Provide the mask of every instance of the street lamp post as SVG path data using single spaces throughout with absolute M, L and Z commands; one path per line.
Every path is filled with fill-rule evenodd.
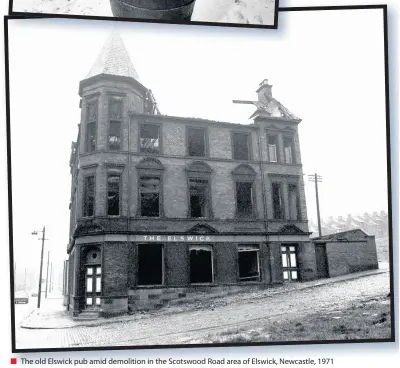
M 42 238 L 39 238 L 39 240 L 42 240 L 41 256 L 40 267 L 39 281 L 38 292 L 38 299 L 37 306 L 38 310 L 40 307 L 41 299 L 41 295 L 42 289 L 41 291 L 42 281 L 42 277 L 43 263 L 44 243 L 46 239 L 45 238 L 45 226 L 43 226 L 43 230 L 41 231 L 38 232 L 40 232 L 42 233 Z M 39 231 L 34 231 L 33 230 L 32 235 L 36 235 L 39 233 L 37 232 Z

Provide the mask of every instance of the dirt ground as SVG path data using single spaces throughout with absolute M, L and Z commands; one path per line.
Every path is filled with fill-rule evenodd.
M 234 328 L 242 328 L 251 329 L 276 323 L 301 320 L 306 321 L 308 317 L 317 314 L 322 317 L 345 311 L 356 303 L 364 303 L 367 299 L 387 297 L 389 290 L 389 272 L 373 275 L 331 284 L 263 297 L 260 290 L 260 297 L 245 298 L 241 295 L 223 298 L 217 302 L 210 301 L 204 305 L 198 304 L 189 309 L 168 313 L 168 309 L 159 313 L 143 313 L 131 316 L 129 320 L 90 327 L 82 326 L 74 328 L 37 330 L 20 329 L 17 334 L 17 348 L 41 348 L 81 346 L 128 346 L 151 345 L 194 344 L 199 342 L 212 343 L 215 338 L 215 334 Z
M 274 18 L 275 0 L 197 0 L 192 19 L 194 21 L 225 22 L 229 23 L 254 24 L 273 24 Z M 108 0 L 14 0 L 14 11 L 23 12 L 55 13 L 64 14 L 86 15 L 107 16 L 112 16 L 110 5 Z

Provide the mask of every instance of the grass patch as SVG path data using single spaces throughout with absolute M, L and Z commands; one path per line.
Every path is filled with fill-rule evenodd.
M 208 343 L 237 343 L 281 341 L 341 340 L 366 339 L 381 339 L 390 338 L 391 334 L 390 313 L 390 303 L 388 297 L 370 299 L 356 304 L 347 309 L 325 312 L 317 314 L 308 315 L 295 320 L 286 320 L 266 322 L 261 326 L 256 328 L 242 327 L 228 329 L 216 334 L 209 334 L 206 339 Z

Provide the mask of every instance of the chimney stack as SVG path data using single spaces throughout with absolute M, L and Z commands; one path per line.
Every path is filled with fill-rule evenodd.
M 268 79 L 264 79 L 259 85 L 259 86 L 256 92 L 258 93 L 258 99 L 260 102 L 267 103 L 272 99 L 272 84 L 271 86 L 268 82 Z

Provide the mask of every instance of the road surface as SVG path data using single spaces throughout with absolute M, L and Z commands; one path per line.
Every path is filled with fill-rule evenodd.
M 355 302 L 379 296 L 386 296 L 389 292 L 389 272 L 316 287 L 293 291 L 264 298 L 247 299 L 238 297 L 230 299 L 229 303 L 221 304 L 211 308 L 159 315 L 153 315 L 149 318 L 136 319 L 133 315 L 131 320 L 97 326 L 40 330 L 18 329 L 17 334 L 17 348 L 44 348 L 121 346 L 188 344 L 200 338 L 208 337 L 209 333 L 221 331 L 237 326 L 243 326 L 266 325 L 274 321 L 295 319 L 319 312 L 321 315 L 348 308 Z

